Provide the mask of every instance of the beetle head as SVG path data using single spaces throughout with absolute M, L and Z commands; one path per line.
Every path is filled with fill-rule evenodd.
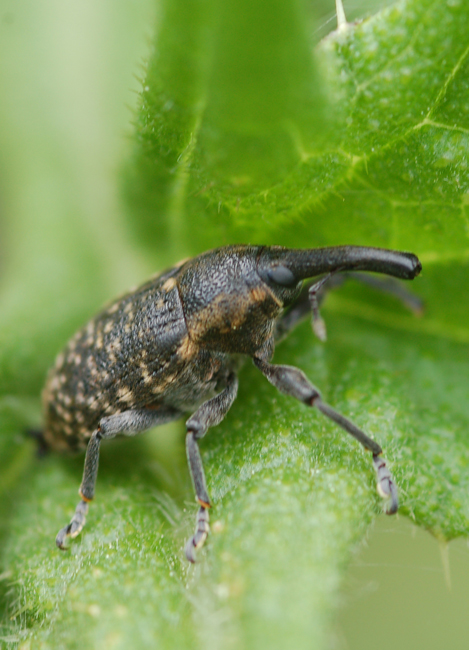
M 281 247 L 271 247 L 263 249 L 258 259 L 257 270 L 259 276 L 263 282 L 270 290 L 282 307 L 288 306 L 298 297 L 302 284 L 302 279 L 297 277 L 285 254 L 288 250 Z
M 303 280 L 331 272 L 352 271 L 372 271 L 410 280 L 420 272 L 422 266 L 414 254 L 369 247 L 347 246 L 313 249 L 289 249 L 281 247 L 263 247 L 238 245 L 215 249 L 190 260 L 182 266 L 177 276 L 177 281 L 184 311 L 189 337 L 200 345 L 231 353 L 253 354 L 262 347 L 271 336 L 276 318 L 299 296 Z

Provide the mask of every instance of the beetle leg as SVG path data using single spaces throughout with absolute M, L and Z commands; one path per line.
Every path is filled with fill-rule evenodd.
M 381 456 L 382 450 L 379 445 L 348 419 L 336 411 L 322 400 L 319 392 L 310 382 L 301 370 L 291 366 L 271 364 L 259 358 L 253 358 L 254 363 L 274 386 L 284 394 L 294 397 L 309 406 L 314 406 L 324 414 L 335 422 L 348 433 L 354 437 L 368 450 L 373 453 L 373 462 L 377 476 L 377 487 L 379 495 L 390 500 L 386 513 L 393 514 L 397 511 L 398 505 L 397 489 L 384 460 Z
M 343 272 L 334 274 L 331 273 L 311 285 L 306 285 L 292 307 L 275 323 L 275 342 L 283 340 L 313 309 L 313 332 L 322 340 L 316 322 L 324 322 L 319 313 L 319 308 L 329 292 L 339 287 L 348 280 L 354 280 L 382 292 L 392 295 L 417 316 L 422 314 L 424 307 L 422 299 L 405 288 L 400 281 L 393 278 L 386 278 L 359 272 Z M 319 330 L 323 326 L 319 325 Z
M 231 373 L 227 380 L 227 385 L 221 393 L 201 405 L 197 410 L 187 421 L 186 449 L 189 467 L 196 495 L 196 499 L 201 506 L 196 516 L 196 527 L 194 535 L 189 539 L 185 547 L 186 558 L 191 562 L 195 562 L 195 551 L 203 545 L 209 532 L 209 518 L 208 509 L 211 505 L 206 486 L 205 476 L 201 457 L 197 441 L 204 436 L 209 428 L 218 424 L 222 421 L 236 398 L 238 387 L 238 380 L 235 373 Z
M 309 287 L 310 299 L 312 293 L 317 294 L 318 306 L 322 303 L 329 291 L 339 287 L 348 280 L 352 280 L 368 286 L 378 291 L 391 295 L 397 299 L 407 308 L 417 316 L 422 315 L 424 306 L 421 298 L 410 291 L 405 287 L 401 281 L 391 277 L 381 277 L 366 273 L 349 271 L 335 274 L 331 273 Z M 313 309 L 313 328 L 316 333 L 314 326 L 314 309 L 313 298 L 311 302 Z
M 421 298 L 410 291 L 398 280 L 388 277 L 380 277 L 358 272 L 348 272 L 341 275 L 345 279 L 352 279 L 384 293 L 388 293 L 396 298 L 408 309 L 418 316 L 422 315 L 424 308 L 424 304 Z
M 168 408 L 154 409 L 149 409 L 132 410 L 102 418 L 97 429 L 93 433 L 87 446 L 83 477 L 79 490 L 79 494 L 82 499 L 77 506 L 73 517 L 70 523 L 59 531 L 56 538 L 56 544 L 60 549 L 65 550 L 64 543 L 67 537 L 74 538 L 79 534 L 85 525 L 89 502 L 93 500 L 98 469 L 100 444 L 102 440 L 114 438 L 118 434 L 133 436 L 150 428 L 181 417 L 181 412 L 175 409 Z
M 299 296 L 290 309 L 276 322 L 274 336 L 276 342 L 282 340 L 309 314 L 313 311 L 313 329 L 316 335 L 322 340 L 321 333 L 325 334 L 325 324 L 319 313 L 319 308 L 330 289 L 332 289 L 343 284 L 349 274 L 337 274 L 329 273 L 318 281 L 310 285 L 306 284 Z M 315 321 L 320 321 L 321 325 L 316 325 Z
M 311 305 L 312 313 L 312 329 L 316 336 L 323 342 L 327 340 L 327 332 L 325 322 L 322 318 L 319 311 L 319 305 L 318 294 L 331 278 L 331 273 L 328 274 L 310 286 L 308 292 L 309 301 Z
M 277 343 L 287 337 L 290 332 L 310 313 L 311 307 L 308 295 L 308 287 L 305 287 L 296 301 L 291 308 L 282 315 L 275 323 L 274 336 L 276 344 Z

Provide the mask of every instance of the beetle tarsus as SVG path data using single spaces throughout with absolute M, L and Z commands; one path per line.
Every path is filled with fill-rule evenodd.
M 196 562 L 195 552 L 202 547 L 206 540 L 209 533 L 209 510 L 201 506 L 196 515 L 196 526 L 194 535 L 187 541 L 185 548 L 185 555 L 189 562 L 194 563 Z
M 320 316 L 319 311 L 315 316 L 313 312 L 312 324 L 312 328 L 314 333 L 319 340 L 323 342 L 327 341 L 327 331 L 324 319 Z
M 67 537 L 74 538 L 81 532 L 86 522 L 86 517 L 88 510 L 88 503 L 82 499 L 77 506 L 73 517 L 70 523 L 59 531 L 56 538 L 56 544 L 59 549 L 63 550 L 67 550 L 67 548 L 64 544 Z
M 309 287 L 309 300 L 312 312 L 312 329 L 317 338 L 323 342 L 327 341 L 327 332 L 324 319 L 320 316 L 318 295 L 323 287 L 330 279 L 332 274 L 331 272 Z
M 389 499 L 389 504 L 386 510 L 386 514 L 391 515 L 396 513 L 398 509 L 398 493 L 397 488 L 393 480 L 390 472 L 386 465 L 386 462 L 382 456 L 374 453 L 373 458 L 373 462 L 377 476 L 377 490 L 381 497 L 385 499 Z

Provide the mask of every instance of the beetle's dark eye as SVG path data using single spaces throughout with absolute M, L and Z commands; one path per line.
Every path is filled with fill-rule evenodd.
M 267 273 L 269 280 L 281 286 L 290 287 L 298 283 L 298 281 L 292 272 L 287 268 L 285 266 L 279 265 L 268 270 Z

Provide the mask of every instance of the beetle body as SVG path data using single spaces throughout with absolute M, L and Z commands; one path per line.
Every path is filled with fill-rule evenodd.
M 280 303 L 268 289 L 262 287 L 255 268 L 258 248 L 240 246 L 214 251 L 171 269 L 111 304 L 77 333 L 58 357 L 48 379 L 43 395 L 46 414 L 45 438 L 50 447 L 62 450 L 85 449 L 90 436 L 103 417 L 141 408 L 167 408 L 188 412 L 215 393 L 236 365 L 230 355 L 234 353 L 253 354 L 271 337 L 274 319 L 281 310 Z
M 88 502 L 93 498 L 101 440 L 118 434 L 133 435 L 151 427 L 193 413 L 186 423 L 187 431 L 186 442 L 189 465 L 200 507 L 195 533 L 186 547 L 187 558 L 194 561 L 194 551 L 207 537 L 209 500 L 197 440 L 222 420 L 236 397 L 238 355 L 250 356 L 261 371 L 279 390 L 321 410 L 372 451 L 378 476 L 378 486 L 384 496 L 391 498 L 391 510 L 397 509 L 397 496 L 392 480 L 382 458 L 377 461 L 382 449 L 354 425 L 322 401 L 318 392 L 300 371 L 289 366 L 277 366 L 270 363 L 278 334 L 290 330 L 310 308 L 318 321 L 317 294 L 332 273 L 360 270 L 375 271 L 407 279 L 415 277 L 421 269 L 418 259 L 412 254 L 362 247 L 346 247 L 300 250 L 271 247 L 236 245 L 210 251 L 176 266 L 122 297 L 106 308 L 77 333 L 58 357 L 48 377 L 43 394 L 45 417 L 45 438 L 50 447 L 63 451 L 88 448 L 80 494 L 82 499 L 70 524 L 59 532 L 57 543 L 61 549 L 66 537 L 78 534 L 84 525 Z M 325 273 L 330 275 L 310 287 L 307 295 L 302 291 L 303 281 Z

